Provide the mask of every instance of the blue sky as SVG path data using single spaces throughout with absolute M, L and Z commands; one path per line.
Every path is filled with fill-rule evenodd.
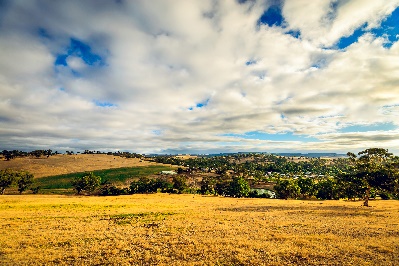
M 121 150 L 143 153 L 210 153 L 248 151 L 271 152 L 355 152 L 371 147 L 383 147 L 399 155 L 399 0 L 333 0 L 319 1 L 297 0 L 229 1 L 190 1 L 176 0 L 172 6 L 168 0 L 138 1 L 27 1 L 18 0 L 0 2 L 0 149 L 31 149 L 78 150 L 92 149 L 108 151 Z

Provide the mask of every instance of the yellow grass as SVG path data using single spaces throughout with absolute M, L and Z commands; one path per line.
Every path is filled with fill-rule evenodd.
M 157 164 L 152 162 L 146 161 L 136 158 L 127 158 L 102 154 L 80 154 L 78 155 L 55 155 L 48 158 L 44 157 L 40 158 L 27 157 L 21 158 L 16 158 L 9 161 L 2 159 L 0 161 L 0 170 L 8 168 L 16 170 L 23 170 L 28 171 L 33 174 L 35 178 L 79 172 L 91 171 L 114 168 L 144 166 Z
M 50 265 L 54 264 L 75 265 L 262 265 L 399 265 L 399 201 L 373 201 L 370 208 L 361 207 L 361 202 L 329 201 L 291 201 L 264 199 L 238 199 L 207 196 L 154 194 L 111 197 L 79 197 L 32 195 L 19 196 L 15 195 L 0 196 L 0 265 Z

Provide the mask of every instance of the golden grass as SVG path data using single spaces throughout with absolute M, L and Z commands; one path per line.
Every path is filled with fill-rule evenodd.
M 16 158 L 9 161 L 4 160 L 0 160 L 0 170 L 8 168 L 16 170 L 23 170 L 28 171 L 33 174 L 35 178 L 65 174 L 79 172 L 91 171 L 114 168 L 129 167 L 156 165 L 156 163 L 142 160 L 138 158 L 127 158 L 102 154 L 78 154 L 76 155 L 55 155 L 48 158 L 45 157 L 39 158 L 26 157 L 22 158 Z
M 177 195 L 155 194 L 112 197 L 79 197 L 32 195 L 21 196 L 7 195 L 0 197 L 0 265 L 49 265 L 53 264 L 76 265 L 269 265 L 399 265 L 399 201 L 373 201 L 370 208 L 362 207 L 360 202 L 331 201 L 293 201 L 262 199 L 240 199 L 193 195 Z

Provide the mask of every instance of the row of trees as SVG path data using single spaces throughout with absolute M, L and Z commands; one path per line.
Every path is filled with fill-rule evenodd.
M 228 196 L 235 197 L 247 197 L 250 193 L 250 187 L 247 181 L 241 177 L 234 177 L 232 180 L 212 178 L 204 178 L 200 183 L 200 189 L 188 185 L 188 180 L 186 176 L 182 175 L 176 175 L 170 180 L 167 178 L 159 178 L 151 179 L 147 177 L 140 177 L 138 180 L 131 182 L 129 188 L 119 188 L 107 181 L 101 183 L 101 178 L 92 172 L 90 172 L 73 179 L 72 185 L 78 194 L 84 193 L 87 194 L 112 195 L 133 194 L 154 193 L 158 192 L 167 193 L 196 193 Z
M 8 159 L 8 161 L 17 157 L 22 157 L 33 156 L 39 158 L 43 156 L 44 156 L 48 157 L 55 154 L 58 154 L 58 152 L 53 153 L 53 151 L 49 149 L 50 150 L 35 150 L 30 152 L 26 152 L 17 150 L 3 150 L 0 154 L 2 154 L 7 161 Z
M 46 150 L 35 150 L 28 152 L 17 150 L 4 150 L 0 152 L 0 155 L 3 155 L 6 160 L 10 160 L 19 157 L 23 157 L 32 156 L 37 158 L 44 157 L 44 156 L 48 158 L 49 156 L 54 155 L 61 154 L 56 151 L 54 152 L 50 149 Z M 143 155 L 135 153 L 125 152 L 105 152 L 97 151 L 83 150 L 85 151 L 81 153 L 83 154 L 104 154 L 123 157 L 130 158 L 140 158 L 144 157 Z M 74 151 L 66 151 L 65 154 L 70 155 L 75 155 Z
M 21 193 L 29 189 L 33 183 L 33 175 L 28 172 L 22 171 L 16 171 L 8 169 L 4 169 L 6 170 L 0 170 L 0 194 L 4 194 L 5 190 L 6 189 L 16 184 L 18 188 L 18 191 Z
M 316 197 L 322 199 L 336 199 L 343 198 L 354 199 L 359 198 L 364 199 L 364 206 L 369 206 L 369 198 L 379 196 L 384 199 L 393 198 L 399 199 L 399 159 L 384 149 L 375 148 L 362 151 L 356 155 L 353 153 L 348 153 L 348 167 L 343 171 L 334 176 L 315 179 L 311 178 L 287 179 L 278 180 L 274 188 L 279 198 L 307 198 Z

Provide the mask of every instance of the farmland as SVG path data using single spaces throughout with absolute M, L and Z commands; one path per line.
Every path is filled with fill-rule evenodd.
M 87 197 L 52 195 L 4 195 L 0 197 L 0 265 L 22 265 L 55 264 L 73 265 L 94 264 L 125 265 L 129 264 L 144 265 L 397 265 L 399 261 L 399 201 L 372 201 L 369 208 L 361 207 L 361 202 L 345 201 L 316 201 L 226 198 L 213 196 L 187 195 L 158 194 L 130 195 L 114 197 Z
M 139 159 L 140 158 L 125 158 L 118 156 L 111 156 L 103 154 L 81 154 L 71 155 L 57 154 L 59 155 L 54 155 L 47 158 L 43 157 L 39 158 L 27 157 L 18 158 L 8 161 L 1 159 L 0 162 L 0 169 L 7 169 L 24 170 L 33 174 L 37 178 L 49 176 L 54 176 L 73 173 L 106 169 L 129 167 L 138 167 L 156 165 L 155 163 Z

